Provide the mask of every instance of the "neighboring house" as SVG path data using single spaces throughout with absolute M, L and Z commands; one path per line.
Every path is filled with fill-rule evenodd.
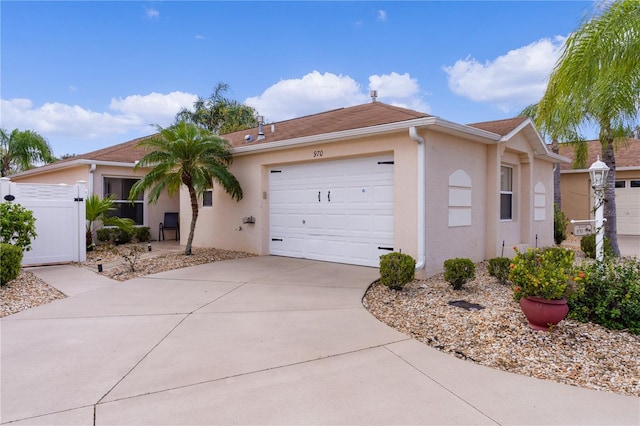
M 467 125 L 450 122 L 434 116 L 377 102 L 372 102 L 272 124 L 224 135 L 233 145 L 234 162 L 230 168 L 245 192 L 241 202 L 233 201 L 217 184 L 204 195 L 195 234 L 193 245 L 353 264 L 379 266 L 379 256 L 396 250 L 413 256 L 428 276 L 441 271 L 444 260 L 460 256 L 480 261 L 502 255 L 513 256 L 514 248 L 553 245 L 553 164 L 570 160 L 551 153 L 528 117 Z M 187 193 L 184 189 L 181 193 L 181 229 L 188 229 L 191 212 Z M 186 242 L 187 232 L 182 232 L 182 243 Z
M 152 238 L 157 240 L 159 223 L 163 221 L 165 212 L 178 212 L 180 207 L 179 194 L 170 197 L 166 194 L 161 196 L 157 204 L 149 204 L 145 196 L 138 199 L 133 204 L 127 200 L 131 186 L 145 174 L 144 170 L 133 171 L 136 162 L 143 157 L 146 151 L 137 145 L 143 138 L 131 141 L 81 155 L 76 156 L 10 176 L 11 181 L 21 183 L 29 183 L 74 184 L 79 181 L 86 181 L 88 194 L 98 194 L 100 198 L 112 194 L 116 197 L 114 215 L 133 219 L 138 226 L 150 226 Z
M 622 235 L 640 235 L 640 140 L 628 138 L 626 143 L 618 146 L 615 151 L 616 169 L 615 185 L 617 218 L 617 234 Z M 588 155 L 584 169 L 572 169 L 572 164 L 562 164 L 561 169 L 561 183 L 562 209 L 570 220 L 592 219 L 593 196 L 588 169 L 601 153 L 601 142 L 597 141 L 587 141 Z M 560 154 L 569 158 L 574 159 L 574 149 L 571 145 L 561 144 L 560 149 Z M 569 225 L 569 231 L 573 231 L 573 226 Z

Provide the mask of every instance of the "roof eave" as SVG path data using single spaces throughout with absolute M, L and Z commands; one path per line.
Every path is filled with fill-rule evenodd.
M 111 166 L 132 168 L 135 167 L 136 163 L 106 161 L 86 159 L 78 159 L 65 162 L 55 163 L 49 164 L 39 167 L 14 174 L 8 177 L 20 177 L 37 175 L 54 171 L 67 169 L 83 165 L 92 165 L 92 164 L 104 166 Z

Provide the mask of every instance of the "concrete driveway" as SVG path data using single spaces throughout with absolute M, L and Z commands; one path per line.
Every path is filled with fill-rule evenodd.
M 438 352 L 378 322 L 363 307 L 360 300 L 369 284 L 378 277 L 378 269 L 278 257 L 256 257 L 196 266 L 119 283 L 71 265 L 35 269 L 36 275 L 73 296 L 1 319 L 1 422 L 19 424 L 110 425 L 254 424 L 640 424 L 640 401 L 636 398 L 566 386 L 490 369 Z

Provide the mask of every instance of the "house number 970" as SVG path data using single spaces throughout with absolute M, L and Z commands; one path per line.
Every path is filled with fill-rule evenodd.
M 316 150 L 313 153 L 313 157 L 315 158 L 324 156 L 323 155 L 323 151 L 321 150 Z

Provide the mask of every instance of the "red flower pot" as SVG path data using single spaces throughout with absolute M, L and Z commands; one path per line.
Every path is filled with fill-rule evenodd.
M 569 309 L 566 299 L 552 300 L 529 296 L 520 299 L 520 306 L 529 323 L 529 327 L 535 330 L 539 330 L 548 331 L 550 325 L 556 325 L 567 316 Z

